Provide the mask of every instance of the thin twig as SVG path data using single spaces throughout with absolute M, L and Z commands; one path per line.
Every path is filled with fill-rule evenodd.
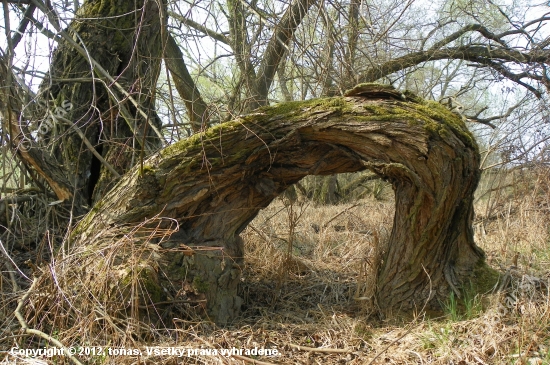
M 298 350 L 301 351 L 319 352 L 324 353 L 349 353 L 353 351 L 349 349 L 344 349 L 324 348 L 316 348 L 298 345 L 290 343 L 288 343 L 289 346 Z
M 25 301 L 27 300 L 31 293 L 34 289 L 38 282 L 38 278 L 35 277 L 30 287 L 24 295 L 18 300 L 18 304 L 14 312 L 14 314 L 18 320 L 24 333 L 37 335 L 47 341 L 52 343 L 59 348 L 62 348 L 64 353 L 74 364 L 79 365 L 83 365 L 80 361 L 73 356 L 67 347 L 64 346 L 61 342 L 54 338 L 41 331 L 34 329 L 29 328 L 21 312 Z
M 344 213 L 360 205 L 359 203 L 356 203 L 351 206 L 345 209 L 334 216 L 325 223 L 323 224 L 322 228 L 324 229 L 328 227 L 329 223 L 330 223 L 338 217 Z
M 274 363 L 257 360 L 253 359 L 240 355 L 231 355 L 231 357 L 248 362 L 253 364 L 264 365 L 275 365 Z
M 185 303 L 190 304 L 205 303 L 208 301 L 206 300 L 172 300 L 170 301 L 166 301 L 158 302 L 147 305 L 139 305 L 139 308 L 142 309 L 154 308 L 157 306 L 167 304 Z
M 88 139 L 78 126 L 67 119 L 59 116 L 56 116 L 52 113 L 49 114 L 55 119 L 60 119 L 63 121 L 76 131 L 79 136 L 92 154 L 108 169 L 115 178 L 120 178 L 121 176 L 114 168 L 112 165 L 107 162 L 95 148 Z
M 419 325 L 424 322 L 420 322 L 415 325 L 410 327 L 405 333 L 393 341 L 389 344 L 382 350 L 376 354 L 376 356 L 366 365 L 370 365 L 373 364 L 375 360 L 383 354 L 392 346 L 408 334 L 415 328 L 419 326 Z

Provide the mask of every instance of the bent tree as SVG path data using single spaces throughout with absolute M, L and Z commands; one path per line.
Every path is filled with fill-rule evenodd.
M 396 194 L 396 211 L 389 245 L 379 264 L 376 304 L 382 309 L 407 308 L 435 302 L 473 278 L 475 267 L 482 267 L 483 253 L 474 245 L 471 228 L 473 193 L 479 178 L 477 145 L 460 118 L 439 105 L 380 86 L 364 85 L 341 97 L 284 103 L 268 108 L 268 96 L 278 65 L 285 61 L 285 49 L 313 1 L 302 0 L 288 7 L 271 37 L 260 68 L 255 71 L 244 33 L 248 28 L 239 2 L 231 1 L 229 38 L 220 32 L 217 37 L 233 46 L 241 74 L 250 77 L 238 83 L 248 92 L 236 92 L 234 98 L 248 100 L 243 110 L 264 106 L 253 113 L 209 129 L 157 152 L 163 142 L 155 107 L 155 89 L 163 56 L 175 79 L 192 110 L 187 110 L 197 132 L 207 125 L 208 113 L 189 75 L 166 26 L 166 1 L 125 2 L 86 0 L 73 23 L 64 30 L 47 4 L 33 0 L 26 11 L 32 14 L 37 6 L 56 28 L 59 44 L 49 73 L 36 97 L 22 87 L 12 69 L 13 49 L 0 55 L 0 108 L 6 133 L 16 152 L 37 183 L 48 187 L 70 210 L 69 218 L 87 213 L 68 238 L 71 256 L 61 249 L 56 259 L 56 277 L 47 272 L 40 275 L 41 288 L 50 288 L 60 304 L 79 315 L 97 310 L 92 306 L 108 306 L 104 313 L 150 310 L 176 302 L 197 300 L 217 322 L 225 322 L 237 314 L 240 304 L 237 292 L 243 258 L 242 241 L 238 236 L 254 216 L 285 189 L 307 175 L 327 175 L 371 169 L 392 183 Z M 38 141 L 33 141 L 32 126 L 47 113 L 35 100 L 71 106 Z M 74 290 L 75 281 L 83 289 Z
M 106 237 L 130 237 L 132 244 L 150 254 L 140 256 L 147 268 L 140 277 L 143 290 L 139 302 L 145 306 L 168 301 L 176 296 L 174 284 L 183 281 L 206 298 L 206 309 L 211 319 L 223 323 L 235 316 L 241 303 L 237 293 L 243 256 L 242 242 L 239 235 L 256 214 L 289 186 L 307 175 L 326 175 L 370 169 L 391 182 L 395 191 L 396 207 L 392 233 L 378 273 L 377 302 L 383 310 L 406 309 L 443 298 L 472 278 L 476 268 L 483 264 L 483 252 L 474 244 L 471 226 L 473 214 L 473 194 L 479 179 L 479 156 L 477 144 L 460 118 L 437 103 L 424 101 L 411 94 L 403 95 L 389 88 L 369 84 L 355 89 L 347 96 L 286 103 L 260 109 L 168 147 L 127 173 L 81 222 L 73 233 L 73 247 L 88 247 L 81 259 L 86 263 L 72 269 L 80 276 L 104 253 L 89 254 L 89 248 Z M 167 227 L 175 222 L 179 225 L 179 231 L 157 245 L 151 245 L 150 231 Z M 123 298 L 123 302 L 131 302 L 136 299 Z M 129 282 L 119 278 L 118 285 Z

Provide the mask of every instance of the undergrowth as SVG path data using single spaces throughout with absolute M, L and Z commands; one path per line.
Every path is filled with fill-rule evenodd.
M 391 196 L 365 197 L 351 202 L 333 205 L 319 205 L 300 196 L 279 198 L 259 214 L 242 235 L 245 241 L 245 263 L 239 295 L 244 299 L 241 316 L 228 326 L 221 328 L 198 316 L 182 318 L 166 317 L 163 326 L 145 321 L 128 312 L 129 319 L 111 317 L 97 308 L 108 309 L 113 303 L 90 302 L 89 310 L 78 322 L 78 310 L 71 307 L 75 292 L 56 293 L 56 287 L 36 288 L 40 300 L 22 301 L 21 314 L 28 306 L 59 327 L 41 327 L 41 322 L 27 315 L 24 320 L 53 338 L 50 342 L 38 335 L 22 334 L 20 323 L 14 315 L 15 309 L 28 287 L 16 287 L 9 284 L 15 274 L 4 262 L 0 279 L 0 351 L 0 364 L 53 364 L 72 363 L 67 357 L 27 358 L 9 353 L 11 348 L 50 348 L 56 346 L 52 341 L 79 348 L 142 349 L 141 357 L 130 354 L 119 356 L 104 353 L 77 357 L 84 364 L 235 364 L 239 363 L 326 364 L 550 364 L 550 260 L 550 196 L 546 179 L 533 173 L 525 184 L 503 192 L 497 197 L 480 189 L 476 209 L 475 232 L 476 243 L 487 253 L 487 262 L 501 274 L 499 285 L 481 294 L 467 286 L 459 298 L 452 292 L 442 304 L 443 312 L 417 312 L 411 317 L 379 317 L 374 296 L 378 258 L 388 240 L 393 222 L 393 200 Z M 245 354 L 228 357 L 210 350 L 232 349 L 277 349 L 279 356 Z M 174 354 L 156 354 L 153 349 L 173 348 L 194 350 L 180 357 Z M 60 264 L 52 261 L 47 267 L 55 273 Z M 101 274 L 103 266 L 99 264 L 90 277 Z M 58 285 L 69 278 L 58 277 Z M 141 288 L 137 278 L 132 287 Z M 77 266 L 68 256 L 66 262 Z

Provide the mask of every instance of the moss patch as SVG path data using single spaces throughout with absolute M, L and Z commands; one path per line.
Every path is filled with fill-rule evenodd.
M 193 278 L 193 282 L 192 284 L 194 289 L 199 293 L 207 293 L 209 289 L 209 286 L 207 282 L 203 281 L 201 277 L 197 275 Z
M 128 271 L 120 281 L 120 284 L 127 300 L 131 299 L 129 297 L 132 291 L 131 287 L 133 280 L 137 280 L 137 285 L 140 296 L 140 302 L 149 304 L 161 302 L 165 299 L 164 292 L 157 280 L 158 278 L 157 274 L 151 266 L 146 265 L 145 267 L 142 266 L 137 274 L 137 278 L 133 278 L 133 273 L 131 269 L 128 269 Z
M 460 117 L 450 111 L 438 102 L 432 101 L 425 101 L 422 103 L 418 104 L 417 110 L 421 111 L 432 119 L 429 123 L 425 124 L 425 128 L 433 132 L 438 134 L 443 138 L 447 138 L 450 131 L 446 128 L 450 128 L 461 140 L 464 144 L 476 150 L 479 150 L 477 144 L 473 136 L 469 131 L 464 122 Z
M 500 280 L 501 275 L 498 271 L 490 267 L 484 260 L 480 260 L 474 269 L 473 274 L 471 277 L 471 284 L 472 288 L 475 292 L 479 294 L 483 294 L 488 293 L 493 290 Z

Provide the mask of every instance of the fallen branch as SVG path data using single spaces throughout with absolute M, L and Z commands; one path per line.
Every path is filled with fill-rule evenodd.
M 370 365 L 373 364 L 375 360 L 383 354 L 392 346 L 412 331 L 413 329 L 418 327 L 422 322 L 420 322 L 413 326 L 412 326 L 400 336 L 393 341 L 389 344 L 382 350 L 377 353 L 376 356 L 366 365 Z
M 323 224 L 322 228 L 325 229 L 327 228 L 329 224 L 341 215 L 350 210 L 360 205 L 359 203 L 356 203 L 351 206 L 345 209 L 334 216 L 325 223 Z

